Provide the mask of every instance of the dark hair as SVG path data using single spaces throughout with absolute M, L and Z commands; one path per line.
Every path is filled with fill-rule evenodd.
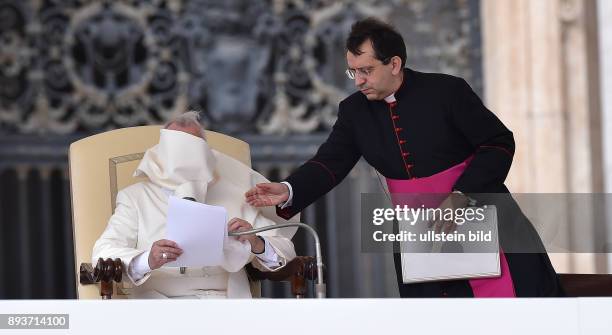
M 391 25 L 372 17 L 370 17 L 356 22 L 352 25 L 350 33 L 346 41 L 346 49 L 357 56 L 363 53 L 359 48 L 366 40 L 370 40 L 377 59 L 387 64 L 392 57 L 396 56 L 400 57 L 402 69 L 405 65 L 406 59 L 406 48 L 402 37 Z

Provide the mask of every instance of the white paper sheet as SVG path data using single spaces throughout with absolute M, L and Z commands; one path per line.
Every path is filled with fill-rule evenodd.
M 207 205 L 193 201 L 183 199 L 170 195 L 167 215 L 166 238 L 176 242 L 184 252 L 176 261 L 167 263 L 164 267 L 189 267 L 216 266 L 222 264 L 223 254 L 223 246 L 224 240 L 227 236 L 227 212 L 224 207 Z

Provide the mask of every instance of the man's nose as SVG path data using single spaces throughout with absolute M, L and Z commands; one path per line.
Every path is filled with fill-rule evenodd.
M 365 79 L 364 79 L 359 76 L 355 76 L 355 85 L 358 87 L 362 86 L 366 81 Z

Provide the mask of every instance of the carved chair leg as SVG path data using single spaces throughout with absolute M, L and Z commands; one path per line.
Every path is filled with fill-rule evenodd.
M 102 281 L 100 284 L 100 292 L 102 299 L 111 299 L 113 292 L 113 283 L 111 282 Z
M 317 280 L 316 263 L 314 257 L 300 257 L 300 263 L 295 273 L 291 277 L 291 286 L 292 294 L 297 298 L 302 298 L 306 297 L 307 291 L 307 280 Z
M 301 263 L 296 272 L 291 276 L 291 291 L 293 295 L 297 298 L 305 298 L 307 291 L 305 275 L 305 267 L 303 263 Z

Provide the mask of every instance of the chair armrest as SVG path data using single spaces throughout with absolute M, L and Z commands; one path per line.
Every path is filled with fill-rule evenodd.
M 114 260 L 108 258 L 104 260 L 100 257 L 95 268 L 92 267 L 91 263 L 81 263 L 79 273 L 79 280 L 80 284 L 85 285 L 95 284 L 95 283 L 100 282 L 100 294 L 103 299 L 111 299 L 113 292 L 113 281 L 118 283 L 122 281 L 123 265 L 119 257 Z

